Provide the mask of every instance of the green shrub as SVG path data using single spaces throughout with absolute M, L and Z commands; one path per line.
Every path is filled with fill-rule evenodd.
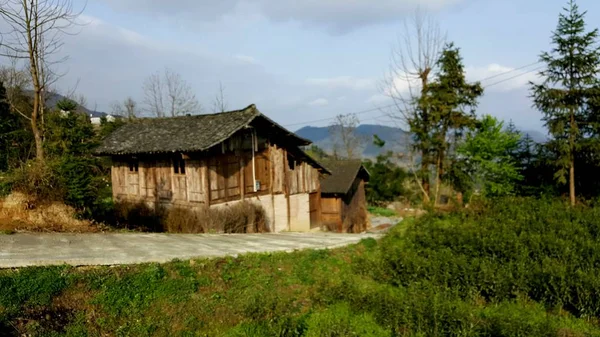
M 355 314 L 351 312 L 350 307 L 346 304 L 337 304 L 322 311 L 312 314 L 307 321 L 307 330 L 305 336 L 310 337 L 360 336 L 371 337 L 380 337 L 391 336 L 391 332 L 387 331 L 377 324 L 371 316 L 367 314 Z
M 172 303 L 181 303 L 190 297 L 198 288 L 198 284 L 194 278 L 170 278 L 167 271 L 163 266 L 151 264 L 153 265 L 143 265 L 136 269 L 136 273 L 130 273 L 121 278 L 110 275 L 105 278 L 96 279 L 93 286 L 99 292 L 93 302 L 99 304 L 114 318 L 119 318 L 122 314 L 126 313 L 131 316 L 141 317 L 149 307 L 158 300 L 167 300 Z
M 13 189 L 13 183 L 12 179 L 8 176 L 4 176 L 0 174 L 0 198 L 5 197 L 9 195 Z
M 104 177 L 105 177 L 97 159 L 95 158 L 68 156 L 63 156 L 57 161 L 56 172 L 62 181 L 61 185 L 64 186 L 65 193 L 64 196 L 64 202 L 80 211 L 85 217 L 92 217 L 92 213 L 95 209 L 99 199 L 103 199 L 101 193 L 105 196 L 109 187 Z
M 245 322 L 229 330 L 226 336 L 231 337 L 249 337 L 268 336 L 291 337 L 296 337 L 305 336 L 306 330 L 306 315 L 296 317 L 279 317 L 273 320 Z
M 458 290 L 465 298 L 476 295 L 481 296 L 487 301 L 501 301 L 514 299 L 520 295 L 525 295 L 544 304 L 549 308 L 560 306 L 578 316 L 600 316 L 600 280 L 596 276 L 596 266 L 600 264 L 600 208 L 569 208 L 558 201 L 553 202 L 531 199 L 507 199 L 493 203 L 484 210 L 446 215 L 429 215 L 419 220 L 402 235 L 396 232 L 382 240 L 382 254 L 386 270 L 394 285 L 405 286 L 416 283 L 429 282 L 434 285 Z
M 27 306 L 33 307 L 44 306 L 48 306 L 51 302 L 53 297 L 62 292 L 70 283 L 68 278 L 65 273 L 66 267 L 33 267 L 14 271 L 10 270 L 4 271 L 0 271 L 0 298 L 0 322 L 22 311 L 22 307 Z
M 395 217 L 399 215 L 393 210 L 386 208 L 381 207 L 369 206 L 368 208 L 368 212 L 373 215 L 377 216 L 388 217 Z
M 64 182 L 57 172 L 57 162 L 53 161 L 44 162 L 42 161 L 33 160 L 26 163 L 21 167 L 12 172 L 12 188 L 13 190 L 24 194 L 31 198 L 30 202 L 46 202 L 59 201 L 63 200 L 66 192 Z

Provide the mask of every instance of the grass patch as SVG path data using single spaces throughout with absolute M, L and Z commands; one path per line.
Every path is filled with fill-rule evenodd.
M 382 240 L 365 239 L 358 244 L 343 249 L 248 255 L 208 260 L 175 261 L 165 264 L 145 264 L 133 266 L 84 268 L 58 267 L 0 271 L 0 335 L 103 336 L 447 336 L 599 336 L 600 281 L 595 271 L 600 262 L 600 208 L 569 209 L 560 203 L 529 200 L 509 200 L 486 208 L 464 213 L 432 214 L 407 222 L 407 228 L 395 228 Z
M 371 214 L 376 216 L 389 217 L 397 217 L 398 215 L 399 214 L 395 211 L 387 208 L 372 206 L 368 206 L 367 211 Z

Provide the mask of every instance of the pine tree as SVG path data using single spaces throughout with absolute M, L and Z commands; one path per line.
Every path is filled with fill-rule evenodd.
M 542 53 L 539 60 L 546 64 L 546 69 L 540 72 L 543 81 L 540 85 L 532 83 L 532 94 L 535 106 L 543 113 L 543 120 L 552 137 L 549 146 L 556 150 L 555 164 L 558 168 L 555 177 L 559 183 L 566 184 L 568 179 L 571 206 L 576 204 L 575 159 L 591 136 L 588 122 L 593 112 L 589 104 L 598 98 L 598 81 L 596 75 L 600 65 L 600 50 L 597 45 L 598 32 L 597 28 L 587 33 L 584 19 L 586 12 L 580 12 L 575 0 L 570 0 L 568 6 L 560 16 L 558 26 L 552 35 L 553 47 L 551 51 Z
M 436 188 L 435 201 L 438 196 L 441 183 L 441 178 L 445 173 L 447 166 L 447 160 L 453 141 L 460 139 L 466 129 L 472 129 L 476 123 L 475 109 L 478 103 L 478 98 L 483 95 L 483 89 L 480 83 L 470 83 L 466 82 L 464 67 L 460 53 L 460 49 L 449 43 L 445 47 L 438 62 L 439 71 L 435 82 L 431 83 L 424 98 L 427 102 L 429 111 L 428 130 L 428 139 L 430 147 L 428 152 L 436 169 Z

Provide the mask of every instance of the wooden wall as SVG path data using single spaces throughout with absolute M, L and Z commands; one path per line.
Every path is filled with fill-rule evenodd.
M 293 195 L 303 193 L 317 193 L 320 188 L 320 172 L 308 163 L 296 160 L 290 167 L 286 149 L 269 143 L 264 140 L 258 142 L 260 147 L 255 151 L 253 171 L 252 151 L 243 135 L 220 145 L 202 154 L 177 154 L 172 156 L 162 155 L 140 157 L 136 159 L 124 157 L 113 158 L 112 177 L 114 198 L 122 200 L 156 202 L 186 206 L 203 205 L 212 205 L 264 195 L 275 194 Z M 174 159 L 184 161 L 185 173 L 175 171 Z M 253 175 L 260 182 L 258 191 L 255 191 Z
M 362 179 L 356 178 L 350 191 L 346 196 L 337 196 L 321 197 L 321 220 L 323 224 L 340 232 L 345 232 L 349 229 L 344 224 L 347 218 L 351 216 L 354 211 L 360 213 L 359 218 L 367 218 L 365 183 Z M 366 222 L 361 224 L 353 224 L 362 228 L 366 227 Z
M 321 220 L 322 224 L 326 226 L 339 232 L 343 231 L 342 230 L 342 199 L 338 197 L 321 197 Z

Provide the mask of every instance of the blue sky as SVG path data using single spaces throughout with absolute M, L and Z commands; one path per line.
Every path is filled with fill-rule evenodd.
M 71 57 L 62 67 L 68 74 L 57 84 L 64 93 L 77 85 L 77 91 L 87 97 L 90 107 L 107 112 L 111 103 L 131 96 L 143 105 L 142 83 L 148 75 L 168 67 L 180 73 L 189 82 L 206 112 L 210 112 L 212 100 L 221 81 L 230 108 L 242 108 L 254 102 L 262 112 L 292 129 L 302 127 L 305 122 L 333 117 L 337 114 L 374 110 L 359 115 L 363 123 L 392 124 L 379 107 L 390 103 L 382 95 L 385 89 L 383 79 L 388 70 L 391 51 L 403 26 L 403 20 L 412 16 L 417 5 L 436 19 L 451 41 L 461 48 L 469 80 L 478 80 L 536 62 L 541 51 L 549 49 L 550 33 L 556 26 L 559 13 L 567 0 L 218 0 L 88 0 L 82 19 L 89 24 L 81 27 L 79 35 L 67 37 L 63 52 Z M 536 79 L 533 66 L 483 82 L 484 86 L 519 74 L 523 75 L 487 89 L 477 111 L 512 120 L 523 129 L 541 129 L 540 114 L 531 108 L 527 82 Z M 580 8 L 588 10 L 587 23 L 600 22 L 600 4 L 593 0 L 579 0 Z M 323 126 L 330 122 L 326 120 L 310 125 Z

